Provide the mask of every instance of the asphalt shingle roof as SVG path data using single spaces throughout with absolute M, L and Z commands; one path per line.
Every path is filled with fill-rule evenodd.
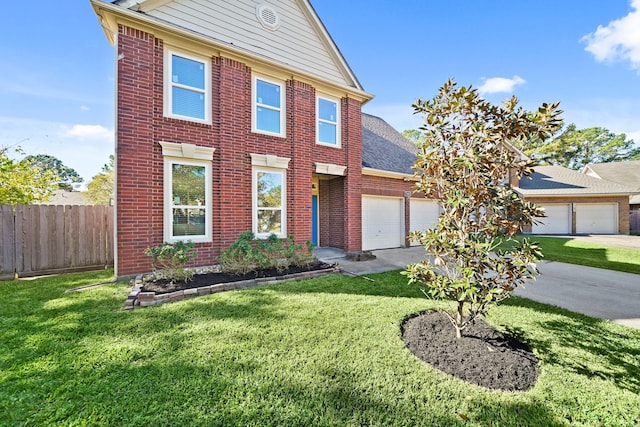
M 417 152 L 417 148 L 399 132 L 381 118 L 364 113 L 362 115 L 362 138 L 363 144 L 362 165 L 364 167 L 406 174 L 413 175 L 412 167 L 415 161 Z
M 640 160 L 634 160 L 632 161 L 627 161 L 593 164 L 589 164 L 585 166 L 583 173 L 595 173 L 599 178 L 623 185 L 630 186 L 640 193 Z M 640 195 L 636 195 L 631 197 L 630 204 L 640 204 Z
M 623 195 L 633 193 L 634 189 L 630 186 L 617 184 L 613 182 L 600 179 L 560 166 L 537 166 L 531 180 L 525 177 L 520 180 L 518 191 L 526 196 L 532 196 L 536 195 L 540 196 L 581 195 L 594 195 L 613 194 Z
M 621 184 L 634 186 L 640 190 L 640 160 L 634 160 L 632 161 L 626 161 L 606 163 L 590 164 L 586 165 L 584 169 L 590 169 L 602 179 Z

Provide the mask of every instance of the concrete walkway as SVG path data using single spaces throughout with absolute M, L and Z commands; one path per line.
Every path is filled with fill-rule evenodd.
M 549 261 L 544 261 L 538 265 L 541 273 L 536 281 L 516 290 L 513 294 L 598 318 L 609 320 L 632 327 L 640 328 L 640 275 Z M 421 246 L 415 247 L 372 251 L 376 259 L 361 262 L 347 260 L 343 251 L 330 248 L 315 248 L 316 256 L 325 262 L 339 265 L 347 274 L 362 275 L 402 269 L 408 264 L 418 262 L 424 258 L 425 252 Z

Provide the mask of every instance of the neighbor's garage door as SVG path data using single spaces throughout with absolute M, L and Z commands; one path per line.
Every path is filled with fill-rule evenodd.
M 362 196 L 362 250 L 370 250 L 388 248 L 392 248 L 404 246 L 404 229 L 403 198 Z
M 605 203 L 603 204 L 576 204 L 576 233 L 581 234 L 618 234 L 618 205 L 615 203 Z
M 541 224 L 533 224 L 532 231 L 535 234 L 571 234 L 571 204 L 549 204 L 547 205 L 539 205 L 545 209 L 546 217 L 544 218 L 536 218 L 536 220 L 541 222 Z
M 439 212 L 439 206 L 436 201 L 423 199 L 410 199 L 410 231 L 422 231 L 432 227 L 437 223 Z M 412 247 L 420 244 L 417 242 L 411 242 Z

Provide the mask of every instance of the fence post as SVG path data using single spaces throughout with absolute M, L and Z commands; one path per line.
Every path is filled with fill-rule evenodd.
M 14 279 L 16 271 L 15 235 L 15 217 L 13 205 L 0 205 L 0 280 Z

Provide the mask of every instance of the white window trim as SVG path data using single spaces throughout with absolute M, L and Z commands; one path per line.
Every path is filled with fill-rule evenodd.
M 316 144 L 334 148 L 341 148 L 341 100 L 337 98 L 332 97 L 322 94 L 318 94 L 316 97 Z M 325 120 L 320 119 L 320 108 L 319 104 L 321 99 L 332 102 L 336 104 L 336 123 Z M 320 122 L 336 125 L 336 144 L 329 143 L 320 141 Z
M 163 211 L 164 225 L 164 241 L 171 243 L 179 241 L 191 241 L 195 243 L 207 243 L 212 242 L 212 166 L 211 162 L 215 148 L 196 146 L 192 144 L 181 144 L 165 142 L 159 142 L 162 147 L 164 161 L 163 190 L 164 198 L 164 207 Z M 193 236 L 173 236 L 173 221 L 172 164 L 181 164 L 205 167 L 205 234 Z
M 346 166 L 315 162 L 315 172 L 319 174 L 331 175 L 340 176 L 345 176 L 345 172 L 347 168 Z
M 211 76 L 211 60 L 205 57 L 198 56 L 171 49 L 165 49 L 164 62 L 164 116 L 198 123 L 211 124 L 211 105 L 212 101 Z M 171 89 L 175 85 L 172 81 L 172 56 L 174 55 L 182 57 L 205 64 L 204 65 L 204 90 L 202 91 L 204 95 L 205 119 L 201 119 L 172 113 L 172 106 L 173 102 Z M 195 88 L 184 86 L 190 90 Z M 182 87 L 178 83 L 177 87 Z
M 253 74 L 252 79 L 252 132 L 275 136 L 284 138 L 286 135 L 286 87 L 284 82 L 260 75 Z M 257 81 L 260 80 L 272 84 L 280 86 L 280 109 L 275 109 L 271 106 L 257 103 Z M 257 128 L 257 107 L 260 107 L 280 112 L 280 133 L 266 131 Z
M 275 234 L 279 238 L 287 238 L 287 186 L 286 182 L 287 178 L 286 169 L 281 168 L 261 167 L 254 166 L 252 170 L 252 230 L 257 239 L 267 239 L 271 234 Z M 281 192 L 282 196 L 281 205 L 281 228 L 280 233 L 258 233 L 258 199 L 257 176 L 259 172 L 274 173 L 280 173 L 282 176 L 282 187 Z

